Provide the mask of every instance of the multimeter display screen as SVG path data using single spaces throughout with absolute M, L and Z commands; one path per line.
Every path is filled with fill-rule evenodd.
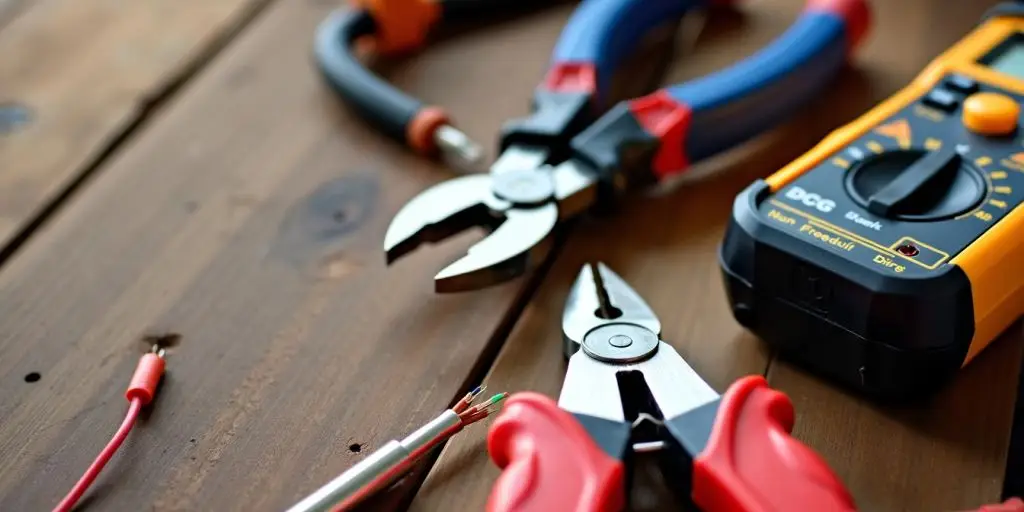
M 988 66 L 1000 72 L 1020 79 L 1024 79 L 1024 34 L 1020 33 L 1016 33 L 1006 39 L 986 55 L 980 59 L 980 63 Z
M 1019 78 L 1024 79 L 1024 42 L 1017 40 L 1013 43 L 1005 48 L 988 63 L 989 67 L 1006 74 Z

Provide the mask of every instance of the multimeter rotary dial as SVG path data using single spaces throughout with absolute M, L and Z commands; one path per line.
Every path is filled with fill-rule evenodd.
M 847 174 L 846 187 L 848 194 L 860 205 L 876 215 L 888 218 L 909 221 L 930 221 L 950 218 L 971 210 L 983 199 L 986 191 L 982 175 L 957 152 L 951 148 L 932 151 L 921 149 L 906 149 L 892 150 L 868 157 L 856 164 Z

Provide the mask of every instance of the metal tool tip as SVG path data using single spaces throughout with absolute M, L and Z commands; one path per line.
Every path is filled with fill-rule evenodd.
M 385 261 L 390 264 L 425 243 L 437 242 L 473 226 L 485 226 L 496 221 L 494 216 L 483 201 L 490 194 L 490 177 L 482 174 L 461 176 L 435 185 L 421 192 L 406 203 L 396 214 L 389 225 L 384 238 Z
M 620 319 L 643 326 L 657 334 L 661 329 L 660 323 L 653 311 L 640 296 L 619 276 L 602 262 L 584 264 L 572 287 L 564 310 L 562 323 L 564 347 L 567 357 L 572 355 L 588 331 L 603 323 Z
M 518 258 L 507 262 L 488 263 L 469 256 L 465 256 L 449 265 L 436 274 L 434 280 L 436 293 L 454 293 L 478 290 L 510 280 L 521 274 L 525 270 L 524 265 Z
M 570 295 L 580 298 L 585 298 L 588 302 L 597 298 L 600 292 L 597 288 L 600 286 L 598 264 L 588 262 L 582 266 L 570 290 Z
M 558 209 L 553 202 L 540 207 L 523 210 L 511 209 L 506 214 L 506 220 L 490 234 L 469 248 L 466 255 L 441 270 L 435 277 L 435 290 L 440 293 L 474 290 L 508 281 L 523 274 L 547 257 L 552 244 L 551 234 L 558 221 Z
M 454 127 L 446 124 L 439 127 L 434 133 L 434 141 L 441 153 L 442 159 L 454 168 L 466 172 L 479 172 L 482 166 L 484 158 L 484 153 L 481 145 L 471 139 L 468 135 Z
M 635 295 L 636 293 L 621 277 L 602 262 L 593 263 L 593 280 L 602 300 L 614 301 L 615 296 L 624 293 Z

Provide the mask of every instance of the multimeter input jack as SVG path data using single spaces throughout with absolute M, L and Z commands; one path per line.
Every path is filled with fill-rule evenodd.
M 910 243 L 905 243 L 896 247 L 896 251 L 908 257 L 913 257 L 918 255 L 921 251 L 914 244 Z

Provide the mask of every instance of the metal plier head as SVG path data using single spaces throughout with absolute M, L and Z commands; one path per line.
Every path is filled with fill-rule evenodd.
M 828 86 L 866 30 L 870 16 L 865 0 L 812 1 L 791 28 L 762 50 L 715 73 L 659 89 L 647 95 L 619 103 L 600 114 L 608 102 L 610 82 L 624 57 L 633 54 L 643 39 L 665 23 L 717 2 L 706 0 L 592 0 L 581 2 L 561 34 L 543 84 L 535 90 L 533 113 L 502 128 L 501 155 L 486 176 L 461 177 L 438 185 L 421 194 L 400 211 L 386 233 L 385 249 L 389 263 L 427 241 L 437 241 L 476 224 L 493 232 L 434 278 L 438 292 L 470 290 L 509 280 L 543 259 L 551 245 L 551 234 L 558 222 L 585 210 L 600 196 L 601 202 L 617 200 L 624 193 L 677 176 L 693 163 L 733 147 L 778 124 Z
M 563 331 L 571 358 L 558 404 L 540 393 L 522 392 L 511 397 L 489 432 L 487 444 L 492 460 L 503 469 L 488 500 L 488 510 L 499 512 L 566 510 L 622 510 L 628 499 L 633 454 L 656 450 L 664 481 L 685 500 L 680 509 L 781 511 L 802 510 L 853 512 L 856 508 L 850 494 L 820 456 L 790 436 L 794 421 L 793 405 L 785 395 L 770 388 L 762 375 L 750 375 L 735 381 L 720 398 L 658 334 L 661 326 L 653 312 L 633 290 L 606 266 L 585 266 L 573 287 L 563 318 Z
M 488 174 L 463 176 L 440 183 L 424 191 L 406 204 L 395 216 L 386 233 L 384 246 L 388 264 L 409 253 L 425 242 L 438 242 L 476 225 L 490 231 L 486 237 L 468 249 L 467 254 L 442 270 L 435 277 L 435 287 L 438 292 L 451 292 L 478 289 L 516 277 L 544 259 L 551 247 L 552 235 L 559 220 L 583 210 L 594 200 L 596 179 L 570 161 L 557 166 L 545 165 L 546 152 L 515 148 L 504 152 Z
M 692 369 L 673 347 L 660 339 L 661 324 L 656 315 L 640 296 L 624 280 L 603 264 L 584 265 L 572 289 L 563 314 L 563 334 L 565 353 L 571 357 L 558 404 L 561 408 L 576 414 L 638 427 L 649 419 L 648 431 L 655 432 L 653 436 L 647 435 L 646 446 L 662 446 L 657 437 L 664 437 L 659 426 L 665 421 L 680 417 L 718 399 L 719 395 Z

